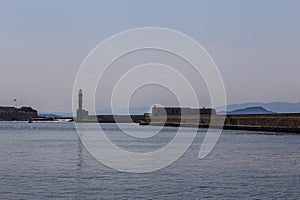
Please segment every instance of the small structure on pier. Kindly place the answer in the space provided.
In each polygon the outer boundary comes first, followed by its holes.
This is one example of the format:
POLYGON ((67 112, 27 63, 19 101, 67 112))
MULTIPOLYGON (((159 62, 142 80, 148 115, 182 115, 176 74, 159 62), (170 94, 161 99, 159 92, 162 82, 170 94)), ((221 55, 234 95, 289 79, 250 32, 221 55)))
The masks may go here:
POLYGON ((154 106, 152 109, 152 116, 155 117, 166 115, 169 116, 186 116, 205 115, 216 115, 216 113, 215 109, 211 108, 204 108, 206 107, 201 108, 197 108, 179 107, 160 107, 154 106))

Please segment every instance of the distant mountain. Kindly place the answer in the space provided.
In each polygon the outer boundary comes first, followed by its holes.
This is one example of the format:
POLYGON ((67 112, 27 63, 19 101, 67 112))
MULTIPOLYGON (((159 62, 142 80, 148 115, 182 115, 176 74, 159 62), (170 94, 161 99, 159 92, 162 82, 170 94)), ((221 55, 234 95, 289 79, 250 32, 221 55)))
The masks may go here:
MULTIPOLYGON (((300 103, 295 103, 281 102, 263 103, 257 102, 253 102, 255 103, 248 103, 236 104, 232 104, 227 106, 227 111, 232 111, 240 109, 243 109, 251 107, 262 107, 268 110, 268 111, 272 111, 278 113, 300 113, 300 103)), ((217 109, 218 113, 220 113, 226 109, 223 107, 218 107, 217 109)))
POLYGON ((52 113, 48 112, 44 112, 37 114, 41 117, 56 118, 71 117, 69 118, 73 117, 73 114, 72 113, 64 112, 50 112, 52 113))
POLYGON ((227 114, 274 114, 274 112, 268 110, 260 106, 256 107, 250 107, 242 109, 239 109, 232 111, 227 112, 227 114))
POLYGON ((62 118, 62 116, 49 113, 41 113, 37 116, 41 117, 50 118, 56 119, 57 118, 62 118))

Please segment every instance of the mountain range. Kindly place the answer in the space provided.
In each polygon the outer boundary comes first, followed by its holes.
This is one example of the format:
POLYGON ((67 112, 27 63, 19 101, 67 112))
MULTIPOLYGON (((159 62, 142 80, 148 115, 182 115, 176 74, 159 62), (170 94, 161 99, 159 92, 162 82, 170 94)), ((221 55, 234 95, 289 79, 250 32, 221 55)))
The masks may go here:
MULTIPOLYGON (((270 111, 264 108, 265 107, 258 106, 256 107, 250 107, 239 109, 232 111, 227 112, 227 114, 274 114, 275 112, 270 111)), ((225 112, 219 112, 219 114, 225 114, 225 112)))
MULTIPOLYGON (((230 112, 240 109, 243 109, 251 107, 262 107, 267 110, 270 111, 278 113, 300 113, 300 103, 295 103, 281 102, 263 103, 257 102, 253 102, 255 103, 249 103, 235 104, 227 105, 227 113, 230 112)), ((223 107, 218 107, 217 110, 218 113, 220 113, 226 109, 223 107)))

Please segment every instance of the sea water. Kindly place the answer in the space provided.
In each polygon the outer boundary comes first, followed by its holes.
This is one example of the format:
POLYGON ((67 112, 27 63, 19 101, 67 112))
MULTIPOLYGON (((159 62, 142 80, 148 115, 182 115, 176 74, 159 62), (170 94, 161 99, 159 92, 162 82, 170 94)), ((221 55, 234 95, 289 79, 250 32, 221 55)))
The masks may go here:
MULTIPOLYGON (((300 199, 300 135, 279 135, 260 132, 224 130, 218 142, 212 152, 204 159, 198 159, 199 149, 203 140, 206 130, 200 128, 192 145, 182 157, 168 167, 151 173, 137 174, 119 172, 104 165, 89 154, 79 139, 74 123, 36 122, 32 123, 18 122, 0 122, 0 199, 47 199, 51 198, 58 199, 202 199, 206 198, 217 199, 300 199)), ((101 124, 102 128, 111 140, 121 147, 130 151, 145 152, 160 148, 167 144, 175 136, 177 128, 167 127, 163 128, 159 134, 148 139, 134 139, 123 134, 116 124, 101 124)), ((142 129, 133 124, 124 125, 128 130, 149 131, 156 128, 148 126, 142 129)), ((183 130, 188 133, 191 129, 187 128, 183 130)))

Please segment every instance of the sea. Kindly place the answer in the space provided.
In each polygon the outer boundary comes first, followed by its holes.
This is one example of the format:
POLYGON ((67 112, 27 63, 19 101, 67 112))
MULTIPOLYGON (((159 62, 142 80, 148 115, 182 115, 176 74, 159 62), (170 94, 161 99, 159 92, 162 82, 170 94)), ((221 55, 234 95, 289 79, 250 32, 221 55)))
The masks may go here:
MULTIPOLYGON (((168 166, 153 172, 145 173, 133 173, 121 172, 105 165, 96 159, 90 154, 82 143, 76 131, 75 123, 69 122, 36 122, 32 123, 20 122, 0 122, 0 199, 151 199, 300 199, 300 135, 292 135, 260 132, 248 131, 224 130, 215 147, 203 160, 198 158, 199 150, 207 129, 197 129, 197 135, 188 150, 177 160, 168 166)), ((148 151, 162 147, 172 140, 178 129, 174 127, 165 127, 161 129, 159 134, 150 138, 137 140, 127 137, 116 124, 100 124, 107 135, 121 147, 130 151, 134 151, 140 148, 140 151, 148 151)), ((124 129, 143 131, 151 131, 157 127, 146 126, 142 128, 132 124, 126 124, 124 129)), ((187 134, 196 129, 190 128, 183 129, 187 134)))

